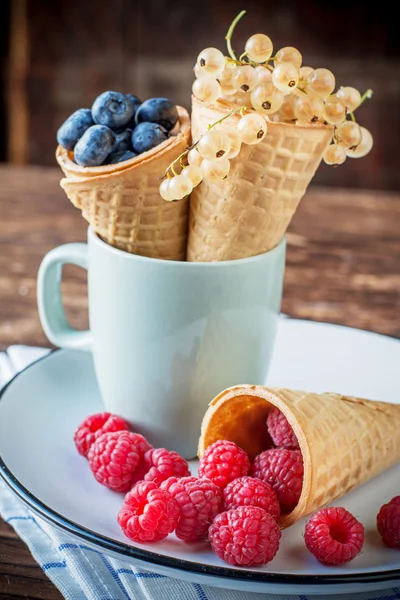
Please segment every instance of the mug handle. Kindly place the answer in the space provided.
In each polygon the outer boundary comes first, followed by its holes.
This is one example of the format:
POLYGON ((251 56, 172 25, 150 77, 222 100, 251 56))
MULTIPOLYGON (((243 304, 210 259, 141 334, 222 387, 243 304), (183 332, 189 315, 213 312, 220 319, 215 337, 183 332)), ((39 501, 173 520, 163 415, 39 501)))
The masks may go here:
POLYGON ((42 326, 47 337, 53 344, 59 347, 91 351, 92 335, 90 330, 80 331, 72 328, 66 317, 62 301, 61 286, 63 265, 72 264, 88 270, 88 248, 86 243, 70 243, 58 247, 50 251, 44 258, 40 266, 38 274, 37 294, 39 314, 42 326))

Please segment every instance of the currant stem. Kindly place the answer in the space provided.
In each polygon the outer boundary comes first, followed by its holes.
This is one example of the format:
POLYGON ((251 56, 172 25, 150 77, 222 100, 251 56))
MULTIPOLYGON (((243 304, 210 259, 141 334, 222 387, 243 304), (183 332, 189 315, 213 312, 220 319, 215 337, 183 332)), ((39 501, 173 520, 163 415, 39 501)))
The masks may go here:
POLYGON ((240 108, 232 110, 226 115, 212 124, 210 125, 208 125, 208 130, 210 130, 231 116, 246 109, 246 107, 240 107, 240 108))
POLYGON ((237 58, 232 47, 231 42, 232 35, 235 28, 240 19, 246 14, 246 13, 245 9, 238 14, 232 22, 229 28, 225 38, 226 39, 228 52, 231 58, 235 61, 237 61, 237 58))
POLYGON ((159 179, 159 180, 163 180, 166 176, 169 180, 171 177, 170 172, 171 170, 175 177, 177 174, 174 169, 173 165, 179 162, 182 166, 182 161, 184 157, 188 154, 189 151, 197 145, 198 141, 194 144, 188 148, 183 151, 167 168, 164 172, 164 174, 159 179))
MULTIPOLYGON (((175 170, 174 166, 179 162, 182 168, 184 168, 183 158, 188 154, 190 150, 194 149, 198 144, 201 138, 200 137, 197 141, 187 148, 168 166, 160 180, 164 179, 166 177, 171 178, 170 172, 172 172, 174 176, 178 175, 175 170)), ((244 106, 240 107, 231 111, 220 119, 212 124, 208 126, 208 130, 210 130, 234 114, 239 113, 243 116, 243 114, 248 108, 244 106)))
POLYGON ((243 64, 238 60, 232 59, 230 56, 228 57, 225 56, 226 62, 230 64, 233 64, 239 66, 243 64))
POLYGON ((362 96, 360 101, 360 105, 367 99, 371 99, 373 94, 373 90, 371 89, 367 89, 362 96))
POLYGON ((356 122, 356 119, 354 115, 354 112, 351 112, 349 113, 352 121, 355 122, 356 122))

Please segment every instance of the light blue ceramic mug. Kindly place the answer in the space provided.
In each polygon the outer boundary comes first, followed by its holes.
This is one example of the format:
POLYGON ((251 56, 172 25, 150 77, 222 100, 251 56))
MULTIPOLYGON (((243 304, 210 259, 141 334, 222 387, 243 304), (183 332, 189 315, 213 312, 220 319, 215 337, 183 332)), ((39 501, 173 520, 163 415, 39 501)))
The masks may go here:
POLYGON ((261 384, 265 382, 274 344, 281 302, 285 260, 285 239, 271 251, 251 258, 215 263, 194 263, 159 260, 126 253, 106 244, 89 228, 88 244, 78 243, 63 245, 49 252, 41 264, 38 277, 38 300, 40 317, 45 333, 52 343, 61 347, 92 351, 97 378, 106 409, 125 418, 156 447, 163 446, 177 451, 186 458, 193 458, 196 454, 201 421, 210 400, 226 387, 243 383, 261 384), (62 266, 69 263, 88 270, 90 332, 74 330, 67 321, 62 304, 61 291, 62 266))

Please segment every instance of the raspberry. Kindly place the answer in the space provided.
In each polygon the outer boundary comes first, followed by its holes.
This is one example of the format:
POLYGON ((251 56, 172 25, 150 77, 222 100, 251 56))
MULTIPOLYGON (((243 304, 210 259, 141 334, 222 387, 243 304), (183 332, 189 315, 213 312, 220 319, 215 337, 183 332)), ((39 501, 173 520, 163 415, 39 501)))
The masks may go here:
POLYGON ((304 470, 302 455, 300 450, 277 449, 275 448, 263 452, 255 458, 252 471, 254 477, 258 478, 272 486, 276 493, 280 504, 282 512, 291 512, 298 502, 301 494, 304 470))
POLYGON ((270 411, 267 418, 267 429, 276 447, 277 446, 286 448, 299 449, 299 444, 297 438, 290 424, 285 416, 278 408, 274 407, 270 411))
POLYGON ((396 496, 388 503, 382 506, 377 516, 377 527, 383 541, 388 547, 393 548, 400 549, 400 496, 396 496))
POLYGON ((307 523, 305 529, 305 542, 308 549, 321 563, 328 564, 339 565, 351 561, 361 552, 365 538, 363 525, 349 512, 345 509, 340 507, 330 507, 321 509, 314 513, 307 523))
POLYGON ((263 509, 278 522, 280 515, 280 507, 276 493, 270 485, 258 479, 247 476, 236 479, 229 483, 223 490, 225 510, 235 509, 241 506, 257 506, 263 509))
POLYGON ((161 489, 167 490, 179 505, 180 515, 177 527, 175 532, 177 537, 187 542, 201 541, 206 539, 209 526, 216 515, 220 512, 222 504, 222 493, 219 487, 209 480, 192 477, 185 477, 181 478, 171 477, 161 484, 161 489))
POLYGON ((125 492, 131 488, 135 471, 144 454, 150 447, 146 439, 140 434, 124 431, 118 431, 103 434, 94 442, 89 451, 89 465, 96 479, 102 484, 118 492, 125 492))
POLYGON ((177 452, 169 451, 164 448, 159 448, 155 449, 150 449, 145 453, 143 461, 134 476, 134 483, 141 480, 150 481, 154 481, 158 484, 172 476, 179 477, 190 476, 190 472, 188 464, 177 452))
POLYGON ((83 421, 74 434, 74 442, 79 453, 83 456, 87 457, 91 446, 97 438, 104 433, 125 430, 125 431, 129 430, 128 424, 119 416, 106 412, 94 414, 88 417, 83 421))
POLYGON ((231 481, 239 477, 247 475, 250 468, 250 462, 247 453, 233 442, 223 440, 219 440, 208 446, 199 462, 198 472, 200 477, 206 478, 212 481, 222 489, 231 481))
POLYGON ((277 523, 274 518, 259 507, 246 506, 241 507, 223 512, 217 515, 209 529, 209 539, 214 552, 222 559, 231 565, 248 566, 260 566, 270 562, 278 551, 281 532, 277 523))
POLYGON ((171 496, 168 491, 159 489, 156 483, 140 481, 132 489, 125 497, 123 505, 118 515, 118 522, 126 536, 130 539, 137 542, 155 542, 166 538, 168 534, 174 531, 178 522, 179 514, 179 508, 177 503, 171 496))

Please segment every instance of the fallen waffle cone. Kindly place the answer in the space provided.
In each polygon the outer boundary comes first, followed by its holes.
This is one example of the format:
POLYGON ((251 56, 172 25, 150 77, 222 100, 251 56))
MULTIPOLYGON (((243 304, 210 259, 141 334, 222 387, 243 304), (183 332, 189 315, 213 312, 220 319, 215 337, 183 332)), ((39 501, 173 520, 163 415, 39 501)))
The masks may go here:
POLYGON ((199 444, 199 457, 208 446, 217 440, 224 439, 235 442, 247 452, 251 459, 264 450, 272 446, 266 427, 266 418, 271 407, 275 406, 286 416, 298 439, 304 462, 304 475, 302 492, 297 506, 291 513, 281 516, 281 526, 286 527, 358 486, 400 461, 400 405, 385 403, 328 393, 320 394, 250 385, 244 385, 226 389, 212 401, 203 419, 199 444))
MULTIPOLYGON (((223 261, 253 256, 270 250, 280 242, 303 195, 322 159, 323 152, 332 139, 332 131, 330 126, 316 124, 298 125, 290 123, 268 122, 266 138, 256 145, 242 145, 239 155, 230 161, 230 172, 222 182, 209 183, 205 180, 191 192, 188 250, 187 260, 196 262, 223 261)), ((220 100, 211 106, 192 97, 192 138, 197 141, 209 126, 226 115, 237 106, 220 100)), ((227 118, 225 122, 235 127, 241 116, 237 113, 227 118)))
POLYGON ((174 260, 185 260, 187 243, 189 203, 187 199, 174 203, 163 200, 159 193, 160 179, 167 168, 190 144, 190 120, 187 111, 177 106, 180 124, 179 132, 153 149, 130 160, 112 165, 85 168, 73 163, 73 154, 59 146, 56 153, 57 160, 66 177, 59 182, 73 205, 82 211, 82 215, 102 239, 111 245, 127 252, 155 258, 174 260))

